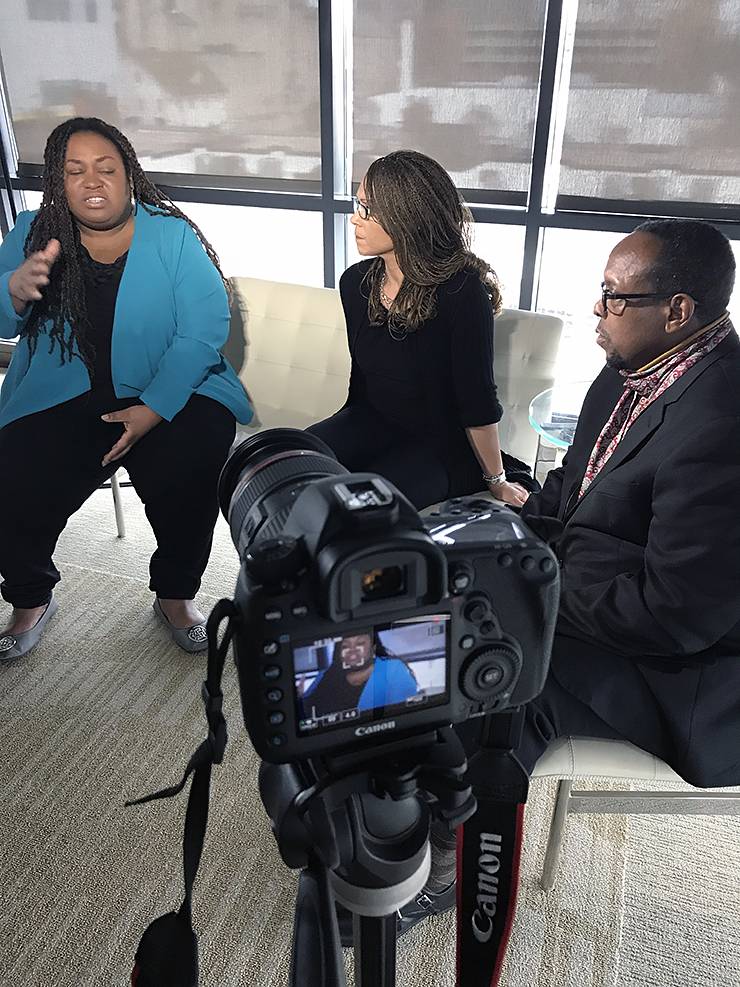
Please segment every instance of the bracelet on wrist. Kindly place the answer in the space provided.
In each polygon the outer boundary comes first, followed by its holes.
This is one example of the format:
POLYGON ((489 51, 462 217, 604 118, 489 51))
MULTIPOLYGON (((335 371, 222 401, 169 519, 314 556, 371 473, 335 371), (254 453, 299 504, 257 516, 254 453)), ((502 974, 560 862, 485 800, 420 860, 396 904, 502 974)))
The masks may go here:
POLYGON ((504 469, 500 473, 491 475, 484 472, 482 473, 482 477, 485 483, 490 486, 497 486, 505 482, 506 482, 506 473, 504 469))

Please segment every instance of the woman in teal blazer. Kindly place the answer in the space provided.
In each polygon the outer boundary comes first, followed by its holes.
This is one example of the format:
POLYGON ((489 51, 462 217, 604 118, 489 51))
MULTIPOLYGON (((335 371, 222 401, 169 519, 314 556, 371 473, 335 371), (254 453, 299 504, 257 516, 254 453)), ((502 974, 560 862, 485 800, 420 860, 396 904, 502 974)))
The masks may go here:
POLYGON ((60 578, 51 558, 55 544, 70 515, 122 464, 145 505, 158 543, 150 567, 155 612, 186 651, 205 649, 204 617, 192 602, 208 559, 217 512, 216 482, 233 440, 236 421, 247 423, 253 414, 242 384, 220 352, 230 328, 227 289, 215 253, 198 230, 146 177, 128 140, 115 128, 99 120, 76 118, 57 127, 46 144, 43 201, 37 213, 24 212, 0 246, 0 338, 19 337, 0 395, 0 591, 14 609, 8 626, 0 634, 0 661, 26 653, 37 642, 56 607, 51 591, 60 578))

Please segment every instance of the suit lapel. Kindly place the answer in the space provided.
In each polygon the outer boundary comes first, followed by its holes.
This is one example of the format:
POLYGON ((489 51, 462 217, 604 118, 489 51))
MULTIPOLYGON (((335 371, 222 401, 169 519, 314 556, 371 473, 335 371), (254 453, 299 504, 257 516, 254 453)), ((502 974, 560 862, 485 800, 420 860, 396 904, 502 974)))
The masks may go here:
MULTIPOLYGON (((583 503, 592 491, 598 487, 599 483, 632 454, 659 426, 662 422, 666 404, 664 394, 647 408, 632 425, 607 462, 591 483, 583 495, 571 509, 565 520, 569 519, 583 503)), ((579 489, 583 478, 582 474, 577 485, 579 489)))
POLYGON ((677 401, 700 375, 737 344, 737 337, 732 336, 718 345, 714 350, 687 371, 644 411, 632 425, 607 462, 580 499, 574 502, 572 494, 580 489, 586 464, 584 464, 577 481, 572 487, 562 521, 567 524, 593 490, 598 487, 599 482, 638 449, 662 423, 667 406, 677 401))

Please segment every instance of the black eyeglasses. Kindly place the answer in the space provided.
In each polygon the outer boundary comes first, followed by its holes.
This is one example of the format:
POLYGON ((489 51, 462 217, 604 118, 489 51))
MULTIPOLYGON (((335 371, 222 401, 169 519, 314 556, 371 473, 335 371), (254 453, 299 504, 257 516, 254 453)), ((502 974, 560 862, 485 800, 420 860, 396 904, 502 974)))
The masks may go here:
POLYGON ((355 196, 353 198, 354 212, 359 215, 361 219, 368 220, 371 215, 369 207, 363 203, 355 196))
MULTIPOLYGON (((623 313, 629 300, 638 299, 667 299, 671 298, 676 294, 688 294, 683 292, 675 292, 667 293, 663 292, 641 293, 619 293, 610 291, 602 281, 601 288, 601 297, 603 312, 610 313, 618 316, 623 313)), ((696 305, 700 304, 698 299, 693 299, 696 305)))

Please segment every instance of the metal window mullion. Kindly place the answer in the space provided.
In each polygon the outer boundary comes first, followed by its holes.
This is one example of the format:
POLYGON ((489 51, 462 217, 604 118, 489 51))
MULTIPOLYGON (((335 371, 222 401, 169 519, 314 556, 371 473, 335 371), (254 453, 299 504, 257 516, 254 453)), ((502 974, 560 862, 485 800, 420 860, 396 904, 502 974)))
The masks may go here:
POLYGON ((354 12, 353 3, 348 0, 334 0, 332 11, 332 30, 333 52, 332 56, 333 86, 332 96, 334 137, 334 198, 333 202, 334 222, 334 267, 336 283, 348 264, 347 231, 346 214, 352 210, 349 201, 352 189, 353 109, 353 38, 354 12))
POLYGON ((540 73, 538 102, 535 127, 528 199, 522 274, 520 286, 519 308, 530 309, 533 301, 541 247, 543 193, 548 156, 548 146, 550 138, 552 112, 561 35, 561 23, 563 11, 563 0, 549 0, 547 7, 540 73))
POLYGON ((334 130, 332 0, 318 0, 319 60, 320 134, 321 162, 321 202, 323 229, 324 283, 328 287, 334 287, 336 278, 335 260, 334 169, 334 130))
POLYGON ((17 216, 17 212, 12 181, 12 176, 16 173, 15 162, 17 158, 17 150, 12 129, 12 123, 9 110, 4 70, 0 63, 0 166, 6 196, 0 196, 0 226, 4 237, 15 222, 17 216), (11 160, 14 166, 11 171, 11 160))

